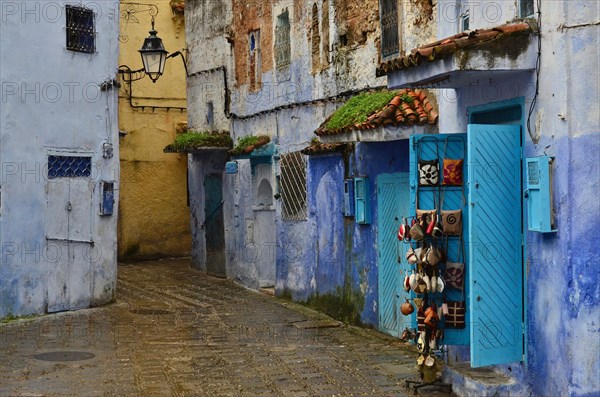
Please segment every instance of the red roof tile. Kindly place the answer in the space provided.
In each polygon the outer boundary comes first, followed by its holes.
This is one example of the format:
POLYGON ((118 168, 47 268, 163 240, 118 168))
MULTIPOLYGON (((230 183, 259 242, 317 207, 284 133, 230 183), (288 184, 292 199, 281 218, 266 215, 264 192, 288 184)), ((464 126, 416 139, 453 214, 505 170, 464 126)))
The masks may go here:
POLYGON ((365 122, 339 129, 331 130, 326 127, 329 117, 314 133, 319 136, 340 134, 354 130, 369 130, 384 126, 405 126, 429 124, 435 124, 438 119, 438 112, 431 103, 424 90, 401 89, 398 93, 387 105, 380 110, 369 116, 365 122))
POLYGON ((532 32, 533 30, 529 23, 523 22, 519 22, 500 26, 489 29, 481 29, 468 32, 462 32, 453 36, 448 37, 412 50, 410 54, 401 56, 381 63, 377 69, 377 76, 382 76, 394 71, 412 67, 420 64, 426 61, 430 62, 442 59, 452 54, 460 49, 482 44, 495 39, 504 38, 516 33, 532 32))

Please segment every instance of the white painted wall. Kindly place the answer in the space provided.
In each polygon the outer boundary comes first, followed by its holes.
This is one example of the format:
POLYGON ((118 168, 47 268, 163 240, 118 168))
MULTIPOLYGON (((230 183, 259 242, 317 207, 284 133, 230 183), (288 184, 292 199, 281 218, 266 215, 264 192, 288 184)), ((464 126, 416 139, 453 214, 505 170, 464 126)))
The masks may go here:
MULTIPOLYGON (((118 3, 105 1, 76 3, 95 10, 96 54, 75 53, 66 49, 66 4, 74 4, 66 1, 42 2, 18 2, 0 1, 0 81, 1 85, 0 112, 0 161, 2 165, 0 229, 2 252, 0 271, 0 317, 45 312, 49 301, 60 299, 60 286, 69 285, 67 295, 78 296, 63 308, 70 309, 106 303, 114 299, 116 284, 116 226, 118 202, 119 161, 116 90, 100 91, 100 84, 115 77, 118 59, 119 14, 118 3), (51 202, 48 210, 48 189, 47 166, 49 153, 84 154, 92 156, 92 176, 87 179, 78 178, 78 183, 89 183, 91 237, 95 244, 46 242, 49 225, 56 225, 55 218, 64 216, 58 204, 51 202), (115 215, 99 217, 99 180, 115 181, 115 215), (112 141, 114 155, 110 160, 102 158, 102 143, 112 141)), ((89 200, 78 194, 72 199, 84 203, 89 200)))

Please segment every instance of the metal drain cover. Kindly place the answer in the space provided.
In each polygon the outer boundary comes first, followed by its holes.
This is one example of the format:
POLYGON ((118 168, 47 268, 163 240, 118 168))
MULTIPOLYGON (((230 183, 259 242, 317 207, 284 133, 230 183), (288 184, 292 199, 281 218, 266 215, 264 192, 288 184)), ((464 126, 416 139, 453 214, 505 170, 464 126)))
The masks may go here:
POLYGON ((162 309, 142 308, 137 308, 139 309, 134 309, 130 310, 131 313, 143 315, 161 315, 172 314, 172 312, 167 310, 162 309))
POLYGON ((34 355, 34 358, 45 361, 76 361, 87 360, 95 357, 95 354, 89 352, 75 351, 56 351, 52 352, 42 353, 34 355))

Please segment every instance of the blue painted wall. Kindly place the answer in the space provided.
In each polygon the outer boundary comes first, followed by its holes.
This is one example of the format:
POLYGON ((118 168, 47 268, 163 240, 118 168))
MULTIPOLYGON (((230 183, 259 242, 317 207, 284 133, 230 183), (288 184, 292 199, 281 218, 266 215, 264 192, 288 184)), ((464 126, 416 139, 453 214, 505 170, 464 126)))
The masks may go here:
POLYGON ((527 233, 528 277, 527 281, 528 319, 528 369, 531 388, 542 396, 551 393, 573 396, 583 396, 600 395, 600 362, 598 353, 600 349, 600 274, 597 269, 600 262, 600 243, 598 195, 600 191, 600 164, 597 159, 600 148, 600 131, 577 137, 564 137, 560 139, 543 139, 537 147, 528 144, 527 155, 541 155, 542 149, 550 145, 561 149, 555 151, 554 180, 554 203, 558 232, 554 234, 527 233))
POLYGON ((378 174, 408 171, 408 140, 379 143, 357 143, 354 151, 345 158, 341 155, 311 156, 308 165, 308 222, 290 222, 278 221, 278 248, 277 269, 277 295, 289 294, 296 301, 307 301, 312 305, 344 320, 374 326, 378 326, 378 292, 377 233, 377 190, 375 184, 378 174), (372 222, 369 226, 356 224, 353 218, 343 218, 343 180, 353 176, 369 177, 372 222))

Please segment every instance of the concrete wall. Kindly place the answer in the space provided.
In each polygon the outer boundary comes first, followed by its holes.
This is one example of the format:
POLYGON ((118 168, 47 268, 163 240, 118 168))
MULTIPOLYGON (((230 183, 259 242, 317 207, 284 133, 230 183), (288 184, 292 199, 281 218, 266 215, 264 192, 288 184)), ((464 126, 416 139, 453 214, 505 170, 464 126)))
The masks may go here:
MULTIPOLYGON (((114 2, 81 2, 95 11, 96 50, 94 54, 76 53, 65 49, 66 1, 50 2, 2 2, 0 30, 0 78, 2 93, 0 111, 0 162, 2 166, 0 236, 2 251, 0 270, 0 318, 10 315, 24 315, 104 304, 114 299, 116 283, 116 212, 111 216, 99 216, 99 180, 115 181, 115 200, 118 205, 119 174, 117 95, 113 87, 101 92, 100 84, 115 78, 118 56, 119 12, 114 2), (90 215, 79 218, 91 226, 76 238, 82 240, 93 240, 95 244, 45 240, 52 235, 51 225, 65 227, 60 217, 66 217, 66 202, 49 202, 48 154, 92 156, 91 178, 76 178, 70 185, 65 177, 51 180, 65 188, 83 184, 87 195, 72 198, 74 210, 86 209, 90 215), (102 157, 103 142, 113 142, 114 156, 108 160, 102 157), (49 302, 61 301, 60 308, 49 309, 49 302)), ((64 228, 65 232, 73 233, 75 229, 64 228)))
MULTIPOLYGON (((597 225, 600 220, 600 210, 597 204, 600 170, 597 159, 600 142, 598 99, 600 94, 597 82, 600 68, 598 49, 598 3, 586 1, 564 1, 551 3, 542 2, 542 49, 538 99, 530 120, 531 130, 525 132, 525 156, 555 155, 553 203, 558 232, 547 234, 531 232, 526 233, 527 255, 526 273, 527 363, 512 367, 512 372, 521 372, 521 378, 533 395, 591 396, 600 393, 600 361, 596 352, 600 350, 598 321, 600 317, 600 280, 597 269, 600 258, 598 248, 600 241, 597 225)), ((440 132, 465 132, 468 121, 466 114, 470 106, 519 97, 525 97, 525 111, 529 111, 535 90, 535 75, 527 73, 509 79, 496 79, 456 90, 446 90, 440 93, 440 132)), ((455 32, 450 24, 439 26, 440 38, 455 32)), ((503 9, 500 23, 515 18, 515 11, 503 9)), ((490 2, 489 7, 506 6, 503 2, 490 2)), ((508 373, 507 366, 498 366, 497 370, 508 373)), ((477 26, 490 26, 486 21, 477 26)), ((476 389, 472 395, 482 392, 476 389)))
MULTIPOLYGON (((164 73, 155 84, 147 77, 132 83, 133 106, 149 106, 145 108, 133 108, 129 102, 129 86, 123 81, 119 97, 119 129, 127 133, 120 140, 122 190, 119 207, 118 240, 118 255, 120 260, 136 260, 189 255, 191 251, 191 239, 189 209, 187 205, 187 157, 182 154, 165 154, 162 149, 173 141, 179 129, 187 123, 187 113, 178 109, 156 109, 151 106, 186 108, 186 75, 180 56, 167 60, 164 73)), ((151 26, 151 18, 147 11, 128 14, 128 11, 139 11, 141 6, 121 4, 121 28, 119 65, 126 65, 134 69, 142 68, 139 51, 151 26)), ((168 52, 181 51, 185 46, 184 15, 174 15, 168 1, 162 0, 152 2, 159 8, 154 27, 168 52)))

